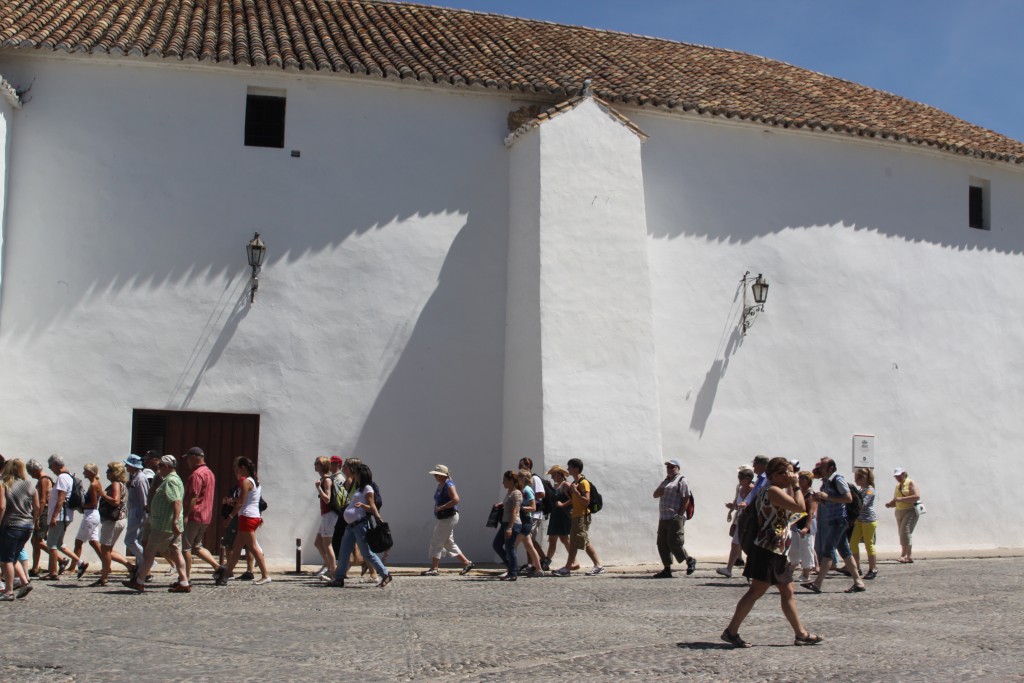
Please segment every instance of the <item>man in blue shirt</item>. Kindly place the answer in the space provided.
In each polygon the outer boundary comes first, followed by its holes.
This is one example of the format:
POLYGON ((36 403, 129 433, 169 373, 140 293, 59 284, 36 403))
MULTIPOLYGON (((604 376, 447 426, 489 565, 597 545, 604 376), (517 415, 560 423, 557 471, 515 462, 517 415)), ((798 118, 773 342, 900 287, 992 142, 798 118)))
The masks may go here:
POLYGON ((805 588, 815 593, 821 593, 821 586, 825 577, 832 568, 834 551, 838 551, 850 576, 854 578, 854 584, 844 592, 850 593, 865 591, 866 587, 853 560, 847 534, 847 515, 846 504, 851 503, 853 499, 849 486, 838 472, 834 460, 826 457, 821 460, 819 464, 822 480, 821 490, 815 494, 820 504, 818 533, 822 539, 820 556, 821 566, 815 581, 801 584, 805 588))

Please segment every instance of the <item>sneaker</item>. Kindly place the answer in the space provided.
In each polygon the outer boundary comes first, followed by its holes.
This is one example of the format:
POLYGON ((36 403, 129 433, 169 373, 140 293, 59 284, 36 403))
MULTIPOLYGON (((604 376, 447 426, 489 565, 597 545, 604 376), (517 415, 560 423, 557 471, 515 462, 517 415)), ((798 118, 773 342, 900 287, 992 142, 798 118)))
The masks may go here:
POLYGON ((252 572, 246 571, 241 574, 238 578, 239 581, 253 581, 255 577, 252 572))
POLYGON ((80 580, 88 569, 89 563, 85 562, 79 562, 77 570, 77 579, 80 580))
POLYGON ((419 574, 422 576, 430 576, 434 577, 439 576, 439 571, 436 569, 426 569, 419 574))
POLYGON ((716 573, 726 578, 732 578, 732 571, 726 568, 720 567, 715 569, 716 573))
POLYGON ((570 569, 566 567, 562 567, 562 568, 554 570, 550 573, 554 576, 567 577, 571 575, 570 569))
POLYGON ((317 578, 319 578, 327 574, 328 569, 325 564, 324 566, 319 567, 321 568, 313 575, 317 578))
POLYGON ((531 568, 531 566, 528 562, 527 564, 521 565, 518 570, 518 574, 523 574, 529 572, 531 568))
POLYGON ((872 580, 876 578, 877 574, 876 570, 871 570, 866 574, 862 577, 866 580, 872 580))
POLYGON ((17 599, 23 599, 33 590, 33 586, 31 582, 24 585, 17 591, 15 595, 17 599))
POLYGON ((345 578, 334 578, 327 581, 326 585, 329 587, 337 587, 339 588, 344 587, 345 578))
POLYGON ((0 601, 15 601, 16 599, 14 593, 4 593, 0 594, 0 601))
POLYGON ((666 568, 661 571, 653 575, 652 578, 659 579, 665 579, 672 578, 672 572, 670 568, 666 568))
POLYGON ((460 572, 460 575, 464 576, 474 569, 474 567, 473 562, 469 564, 465 565, 460 572))
POLYGON ((330 584, 334 581, 334 577, 330 575, 326 574, 325 574, 318 577, 320 581, 326 583, 330 584))
POLYGON ((269 577, 264 577, 254 581, 252 585, 260 586, 269 584, 272 582, 272 578, 268 576, 269 577))
POLYGON ((168 590, 168 592, 175 593, 188 593, 192 590, 190 585, 182 585, 179 583, 174 584, 168 590))
POLYGON ((697 564, 696 559, 692 557, 688 557, 686 561, 687 567, 686 574, 689 575, 693 574, 696 568, 697 564))
POLYGON ((605 573, 605 568, 602 566, 594 567, 586 572, 585 573, 586 576, 594 576, 599 575, 605 573))

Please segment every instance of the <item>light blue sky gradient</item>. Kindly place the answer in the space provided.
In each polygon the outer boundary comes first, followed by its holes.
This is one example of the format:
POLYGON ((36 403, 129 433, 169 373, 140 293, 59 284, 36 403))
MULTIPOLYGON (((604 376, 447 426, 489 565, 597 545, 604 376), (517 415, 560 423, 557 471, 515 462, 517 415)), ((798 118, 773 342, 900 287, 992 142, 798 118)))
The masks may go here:
POLYGON ((1024 29, 1024 0, 863 0, 857 3, 826 0, 438 0, 432 4, 640 34, 747 52, 850 80, 934 106, 968 121, 1024 142, 1024 47, 1020 32, 1024 29))

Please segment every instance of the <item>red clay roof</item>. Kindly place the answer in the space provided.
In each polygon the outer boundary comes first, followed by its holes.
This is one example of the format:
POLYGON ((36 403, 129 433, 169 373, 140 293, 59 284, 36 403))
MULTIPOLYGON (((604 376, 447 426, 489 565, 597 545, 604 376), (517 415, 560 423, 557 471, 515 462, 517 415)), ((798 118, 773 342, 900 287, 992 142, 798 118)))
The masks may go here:
POLYGON ((347 73, 565 97, 580 93, 584 79, 593 79, 593 93, 608 103, 691 111, 778 126, 829 130, 931 146, 972 156, 1024 164, 1024 143, 968 123, 932 107, 846 81, 748 54, 633 35, 467 11, 376 0, 0 0, 0 48, 139 56, 227 64, 347 73))

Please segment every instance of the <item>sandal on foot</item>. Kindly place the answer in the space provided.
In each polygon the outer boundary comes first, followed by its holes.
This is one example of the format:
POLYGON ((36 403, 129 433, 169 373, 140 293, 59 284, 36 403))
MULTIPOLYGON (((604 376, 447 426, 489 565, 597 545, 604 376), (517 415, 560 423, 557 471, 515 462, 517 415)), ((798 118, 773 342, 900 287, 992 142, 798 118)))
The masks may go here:
POLYGON ((464 566, 460 572, 460 575, 464 576, 474 569, 474 567, 473 562, 469 564, 464 566))
POLYGON ((90 586, 87 587, 103 587, 108 585, 108 582, 105 580, 99 579, 88 585, 90 586))
POLYGON ((801 635, 799 634, 795 636, 794 645, 798 646, 809 645, 815 645, 821 643, 823 640, 822 636, 813 634, 809 632, 805 635, 801 635))
POLYGON ((844 593, 853 593, 862 592, 866 591, 866 587, 861 585, 854 585, 844 591, 844 593))
POLYGON ((801 583, 800 586, 814 593, 819 594, 822 592, 821 588, 811 582, 806 583, 801 583))
POLYGON ((382 589, 386 587, 390 583, 392 582, 392 575, 389 573, 382 577, 380 581, 377 585, 377 587, 382 589))
POLYGON ((721 639, 736 648, 748 648, 752 646, 741 638, 738 633, 732 635, 726 628, 721 635, 721 639))

